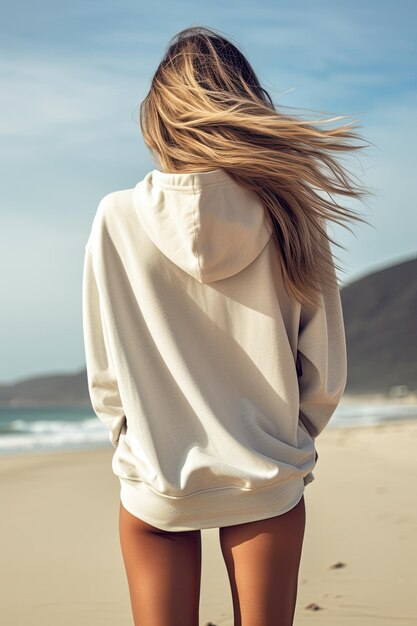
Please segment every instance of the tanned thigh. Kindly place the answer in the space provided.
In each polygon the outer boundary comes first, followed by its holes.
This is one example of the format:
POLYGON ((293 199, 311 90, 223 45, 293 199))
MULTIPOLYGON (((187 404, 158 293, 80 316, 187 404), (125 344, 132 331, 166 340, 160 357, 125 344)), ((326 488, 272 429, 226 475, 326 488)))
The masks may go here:
POLYGON ((128 582, 131 603, 135 626, 199 626, 199 610, 201 571, 201 531, 168 532, 157 528, 132 515, 120 503, 119 526, 120 543, 128 582))
POLYGON ((230 581, 233 600, 235 626, 292 626, 293 622, 297 595, 298 579, 305 525, 305 504, 303 495, 301 500, 293 509, 281 515, 266 519, 232 526, 219 528, 220 545, 230 581))

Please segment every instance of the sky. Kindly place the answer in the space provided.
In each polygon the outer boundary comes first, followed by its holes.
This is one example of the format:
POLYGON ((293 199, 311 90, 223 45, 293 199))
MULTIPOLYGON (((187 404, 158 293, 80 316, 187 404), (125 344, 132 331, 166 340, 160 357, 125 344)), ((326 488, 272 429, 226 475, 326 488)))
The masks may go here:
POLYGON ((212 27, 236 44, 249 59, 261 82, 277 106, 293 107, 306 118, 346 115, 360 125, 358 131, 371 146, 343 159, 350 172, 375 195, 358 202, 344 204, 360 213, 372 225, 352 223, 352 233, 342 226, 332 225, 328 233, 345 248, 332 247, 342 285, 374 271, 417 256, 417 216, 414 186, 416 175, 417 54, 416 49, 417 4, 411 0, 377 1, 292 0, 221 2, 181 1, 73 0, 70 4, 48 0, 17 0, 3 5, 0 27, 0 65, 2 92, 0 101, 1 261, 0 287, 2 291, 0 383, 9 384, 28 377, 79 372, 85 365, 81 310, 81 285, 84 248, 98 203, 109 192, 133 187, 155 166, 141 136, 138 107, 148 91, 152 77, 172 36, 187 26, 200 25, 212 27))

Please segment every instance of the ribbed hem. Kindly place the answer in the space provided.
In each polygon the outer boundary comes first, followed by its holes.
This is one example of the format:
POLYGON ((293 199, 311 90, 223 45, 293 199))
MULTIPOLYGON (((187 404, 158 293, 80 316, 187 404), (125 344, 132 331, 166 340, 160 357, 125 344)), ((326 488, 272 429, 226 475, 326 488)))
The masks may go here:
POLYGON ((147 487, 146 483, 119 477, 121 503, 131 514, 162 530, 169 531, 182 531, 229 526, 268 518, 283 514, 297 505, 303 495, 305 486, 303 478, 296 478, 252 491, 244 491, 233 487, 200 492, 196 494, 179 498, 159 495, 147 487))

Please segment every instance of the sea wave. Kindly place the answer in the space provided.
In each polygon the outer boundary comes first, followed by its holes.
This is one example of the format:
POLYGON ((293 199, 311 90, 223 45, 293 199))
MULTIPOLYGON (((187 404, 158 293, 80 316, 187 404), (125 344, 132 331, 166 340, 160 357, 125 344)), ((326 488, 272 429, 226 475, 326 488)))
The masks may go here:
MULTIPOLYGON (((55 408, 41 409, 37 407, 32 409, 21 408, 11 409, 0 409, 0 455, 79 449, 98 447, 111 447, 106 427, 97 417, 85 411, 55 408)), ((345 428, 365 426, 407 419, 417 419, 417 405, 410 405, 380 402, 382 403, 347 404, 338 406, 329 423, 327 428, 345 428)))

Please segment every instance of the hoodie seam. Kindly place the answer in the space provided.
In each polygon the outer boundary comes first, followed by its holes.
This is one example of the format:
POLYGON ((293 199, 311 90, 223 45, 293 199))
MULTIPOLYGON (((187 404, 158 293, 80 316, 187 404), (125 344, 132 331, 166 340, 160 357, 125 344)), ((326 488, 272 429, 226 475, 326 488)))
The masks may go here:
MULTIPOLYGON (((159 497, 169 499, 182 499, 189 498, 210 492, 236 489, 246 493, 255 493, 273 487, 280 482, 283 485, 288 482, 292 482, 295 477, 299 477, 300 471, 299 467, 295 467, 284 480, 281 476, 268 483, 254 487, 244 487, 240 485, 230 485, 230 484, 218 487, 206 488, 181 495, 163 493, 157 490, 148 482, 135 476, 133 477, 122 474, 117 474, 117 476, 123 480, 129 480, 140 484, 144 487, 150 490, 159 497)), ((304 476, 300 476, 302 480, 304 476)), ((313 471, 314 467, 310 470, 313 471)))
POLYGON ((203 189, 216 187, 219 188, 231 185, 236 185, 235 181, 226 181, 223 183, 217 182, 209 183, 205 183, 202 185, 195 186, 193 185, 179 185, 181 184, 172 185, 160 183, 155 181, 153 184, 158 187, 167 189, 174 190, 182 191, 186 193, 195 193, 195 192, 203 189))
POLYGON ((197 233, 196 218, 196 199, 197 197, 196 190, 193 185, 193 192, 196 196, 194 201, 193 204, 193 221, 194 227, 193 238, 197 255, 197 269, 200 281, 202 282, 202 277, 200 268, 199 253, 197 242, 197 238, 196 233, 197 233))

